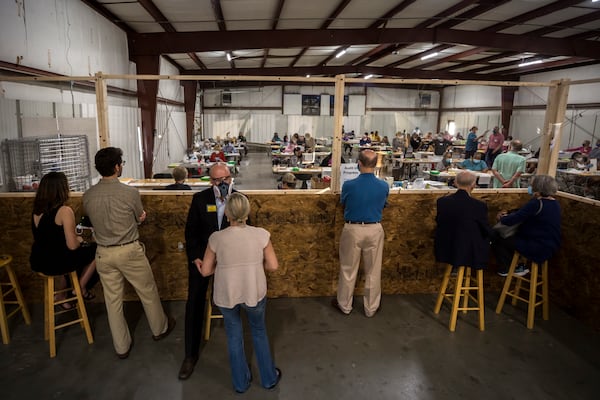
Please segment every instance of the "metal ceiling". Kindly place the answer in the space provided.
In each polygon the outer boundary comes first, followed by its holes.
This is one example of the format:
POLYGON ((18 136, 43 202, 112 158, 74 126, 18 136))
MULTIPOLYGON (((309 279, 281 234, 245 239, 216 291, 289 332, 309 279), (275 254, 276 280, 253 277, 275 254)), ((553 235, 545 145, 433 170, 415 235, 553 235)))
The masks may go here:
POLYGON ((180 74, 233 75, 329 76, 336 75, 439 79, 516 80, 522 75, 576 66, 600 63, 600 1, 559 0, 323 0, 81 0, 128 33, 130 58, 161 55, 180 70, 180 74), (527 66, 518 66, 527 62, 538 62, 527 66))

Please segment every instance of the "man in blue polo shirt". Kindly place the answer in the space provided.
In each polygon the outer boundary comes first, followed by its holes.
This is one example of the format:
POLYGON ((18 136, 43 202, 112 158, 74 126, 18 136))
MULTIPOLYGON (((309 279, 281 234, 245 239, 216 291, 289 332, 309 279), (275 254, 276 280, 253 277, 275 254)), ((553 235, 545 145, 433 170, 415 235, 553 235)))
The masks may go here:
POLYGON ((389 191, 387 183, 375 177, 374 173, 377 162, 377 154, 369 148, 360 152, 358 159, 358 164, 360 175, 356 178, 345 182, 342 188, 341 202, 344 206, 344 214, 345 224, 341 234, 339 254, 340 260, 340 269, 337 298, 332 300, 332 306, 347 316, 352 310, 353 294, 360 262, 362 257, 365 272, 364 305, 364 312, 367 317, 373 317, 380 307, 381 293, 381 271, 384 237, 384 232, 380 223, 389 191))

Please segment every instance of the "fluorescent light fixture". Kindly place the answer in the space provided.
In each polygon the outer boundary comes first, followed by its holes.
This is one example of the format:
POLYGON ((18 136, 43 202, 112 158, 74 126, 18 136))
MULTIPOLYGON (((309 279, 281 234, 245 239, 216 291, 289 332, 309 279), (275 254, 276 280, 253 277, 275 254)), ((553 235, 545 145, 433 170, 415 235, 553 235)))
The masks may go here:
POLYGON ((518 67, 524 67, 532 65, 539 64, 543 62, 543 60, 539 59, 536 60, 524 62, 519 64, 518 67))
POLYGON ((438 55, 438 52, 434 52, 434 53, 429 54, 422 57, 421 56, 421 60, 426 60, 430 58, 432 58, 438 55))
POLYGON ((346 53, 347 49, 344 49, 342 50, 338 53, 336 54, 335 58, 339 58, 340 57, 346 53))
POLYGON ((373 78, 373 74, 369 74, 365 76, 364 79, 369 79, 373 78))
POLYGON ((306 74, 306 78, 310 78, 311 75, 310 74, 306 74))
POLYGON ((141 127, 139 126, 137 126, 137 135, 138 143, 139 159, 140 163, 143 163, 144 161, 143 148, 142 138, 142 134, 141 127))
POLYGON ((231 62, 232 58, 231 54, 228 52, 226 53, 227 61, 230 62, 231 62))

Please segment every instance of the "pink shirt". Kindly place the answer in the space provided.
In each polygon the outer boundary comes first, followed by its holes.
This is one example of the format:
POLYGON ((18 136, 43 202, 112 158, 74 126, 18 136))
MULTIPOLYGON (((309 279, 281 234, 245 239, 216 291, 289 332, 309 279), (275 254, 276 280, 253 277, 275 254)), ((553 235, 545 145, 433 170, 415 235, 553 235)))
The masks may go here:
POLYGON ((504 142, 504 136, 500 133, 494 133, 489 137, 488 144, 488 149, 495 149, 502 146, 504 142))

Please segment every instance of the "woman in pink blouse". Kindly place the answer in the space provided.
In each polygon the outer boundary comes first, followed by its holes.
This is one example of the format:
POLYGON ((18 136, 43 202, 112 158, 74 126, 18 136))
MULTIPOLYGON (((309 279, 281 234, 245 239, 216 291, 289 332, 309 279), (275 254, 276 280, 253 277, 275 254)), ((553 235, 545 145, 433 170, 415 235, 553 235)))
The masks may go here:
POLYGON ((225 215, 228 219, 230 226, 211 235, 199 272, 204 276, 215 274, 213 295, 215 303, 223 314, 227 339, 233 386, 236 392, 243 393, 250 387, 252 376, 244 351, 243 329, 240 313, 242 308, 246 311, 263 388, 274 389, 281 379, 281 371, 275 367, 271 354, 265 323, 266 296, 267 292, 265 270, 274 271, 278 269, 278 261, 270 239, 270 233, 263 228, 253 227, 246 224, 250 210, 249 200, 242 194, 233 192, 228 199, 225 208, 225 215))

